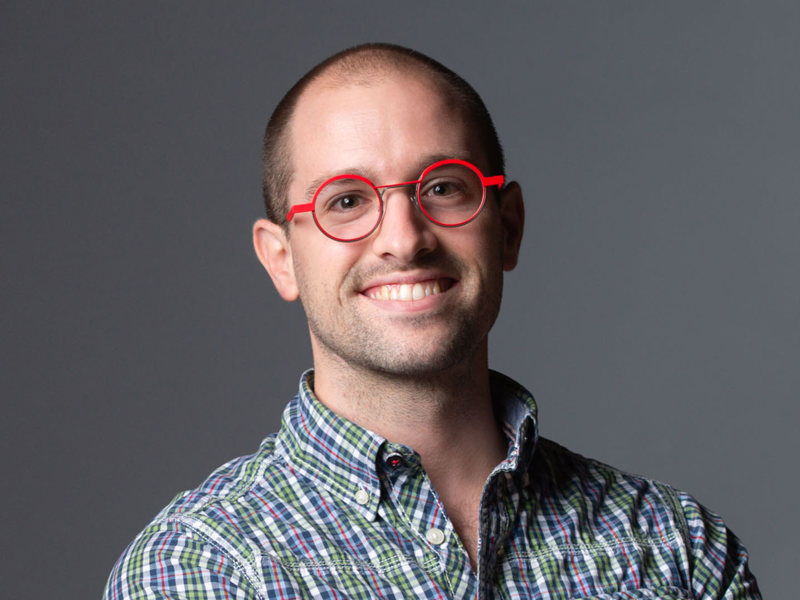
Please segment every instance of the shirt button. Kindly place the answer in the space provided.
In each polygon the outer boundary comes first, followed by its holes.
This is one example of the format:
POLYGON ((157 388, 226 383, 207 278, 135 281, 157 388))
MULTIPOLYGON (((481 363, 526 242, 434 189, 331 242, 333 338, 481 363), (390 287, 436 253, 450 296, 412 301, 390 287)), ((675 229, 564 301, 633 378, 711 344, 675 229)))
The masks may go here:
POLYGON ((393 454, 388 457, 387 462, 390 467, 394 469, 398 468, 403 462, 402 457, 398 454, 393 454))
POLYGON ((356 502, 360 505, 366 505, 369 501, 369 495, 367 491, 361 489, 356 493, 355 498, 356 502))
POLYGON ((444 542, 445 538, 445 534, 441 529, 437 528, 432 528, 426 532, 426 538, 431 544, 436 545, 440 545, 444 542))

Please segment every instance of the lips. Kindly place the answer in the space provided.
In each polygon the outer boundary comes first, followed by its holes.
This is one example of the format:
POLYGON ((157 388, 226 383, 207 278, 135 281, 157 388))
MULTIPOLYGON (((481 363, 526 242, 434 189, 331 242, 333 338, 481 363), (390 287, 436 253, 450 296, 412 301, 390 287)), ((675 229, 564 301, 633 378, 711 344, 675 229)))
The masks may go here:
POLYGON ((388 300, 409 302, 421 300, 427 297, 437 295, 449 289, 453 282, 452 279, 433 279, 421 281, 405 283, 396 283, 380 285, 371 287, 363 291, 364 295, 374 300, 388 300))

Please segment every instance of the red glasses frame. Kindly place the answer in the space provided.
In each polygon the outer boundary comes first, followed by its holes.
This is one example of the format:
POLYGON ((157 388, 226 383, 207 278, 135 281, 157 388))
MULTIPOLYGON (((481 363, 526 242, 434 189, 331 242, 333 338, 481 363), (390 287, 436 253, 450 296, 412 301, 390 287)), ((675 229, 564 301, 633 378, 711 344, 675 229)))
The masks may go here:
POLYGON ((332 177, 322 183, 316 191, 311 202, 292 206, 286 217, 288 223, 297 213, 312 212, 317 227, 326 236, 336 241, 345 242, 353 242, 362 240, 368 237, 379 227, 385 213, 385 204, 382 193, 391 188, 415 185, 415 193, 411 195, 411 199, 428 220, 441 227, 456 227, 464 225, 475 219, 482 210, 485 203, 486 187, 491 186, 502 186, 504 182, 504 175, 486 176, 474 165, 470 162, 458 159, 446 159, 434 163, 424 169, 418 179, 399 183, 376 186, 367 178, 356 174, 343 174, 332 177), (323 228, 317 219, 315 208, 317 198, 324 187, 330 183, 342 179, 355 179, 363 182, 371 187, 375 192, 379 200, 380 214, 374 226, 364 235, 351 239, 334 237, 323 228), (433 218, 419 202, 420 185, 425 178, 432 170, 448 164, 460 165, 468 168, 476 174, 482 183, 482 196, 480 204, 473 214, 467 219, 461 222, 453 224, 442 223, 433 218))

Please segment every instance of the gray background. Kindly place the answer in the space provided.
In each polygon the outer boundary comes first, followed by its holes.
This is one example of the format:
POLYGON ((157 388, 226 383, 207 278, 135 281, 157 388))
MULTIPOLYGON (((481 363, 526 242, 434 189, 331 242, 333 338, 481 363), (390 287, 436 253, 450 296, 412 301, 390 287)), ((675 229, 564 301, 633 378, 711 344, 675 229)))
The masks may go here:
POLYGON ((527 201, 528 225, 519 268, 508 277, 504 310, 492 336, 492 364, 527 385, 539 399, 543 434, 585 454, 686 489, 723 516, 751 550, 752 564, 767 597, 789 597, 797 564, 797 418, 800 277, 800 169, 798 4, 749 2, 481 3, 309 3, 50 3, 5 1, 0 9, 2 310, 2 590, 7 598, 98 598, 108 572, 127 542, 177 491, 197 485, 215 466, 252 450, 274 428, 310 357, 301 309, 281 302, 250 249, 250 223, 261 215, 258 147, 267 116, 289 84, 321 58, 357 42, 380 40, 410 45, 439 59, 467 78, 485 98, 507 149, 509 175, 521 182, 527 201))

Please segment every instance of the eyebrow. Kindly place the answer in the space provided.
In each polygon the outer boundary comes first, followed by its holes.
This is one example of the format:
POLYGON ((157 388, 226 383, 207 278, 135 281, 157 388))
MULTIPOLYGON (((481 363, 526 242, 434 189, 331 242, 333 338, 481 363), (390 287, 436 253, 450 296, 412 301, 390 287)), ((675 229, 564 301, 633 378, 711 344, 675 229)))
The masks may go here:
MULTIPOLYGON (((376 183, 373 178, 369 174, 369 170, 357 166, 325 174, 313 180, 307 187, 304 192, 303 198, 307 201, 311 201, 314 195, 321 186, 330 179, 337 176, 346 174, 364 177, 369 180, 375 185, 390 185, 395 182, 385 182, 376 183)), ((432 154, 424 156, 418 161, 416 174, 412 177, 419 177, 426 168, 434 163, 442 160, 453 159, 465 160, 474 164, 474 159, 465 152, 448 154, 432 154)))
POLYGON ((305 190, 303 197, 306 201, 310 201, 319 188, 327 181, 333 177, 344 174, 353 175, 358 175, 370 179, 364 170, 357 167, 354 167, 343 170, 325 174, 317 178, 310 183, 305 190))

